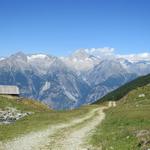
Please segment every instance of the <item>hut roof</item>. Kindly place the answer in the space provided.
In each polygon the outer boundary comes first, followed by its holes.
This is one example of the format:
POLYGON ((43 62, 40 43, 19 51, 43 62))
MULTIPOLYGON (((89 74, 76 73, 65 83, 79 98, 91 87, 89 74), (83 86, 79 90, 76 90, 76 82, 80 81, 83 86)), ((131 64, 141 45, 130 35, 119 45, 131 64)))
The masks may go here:
POLYGON ((10 86, 4 85, 0 85, 0 94, 4 94, 13 95, 19 95, 20 91, 19 93, 19 88, 16 86, 10 86))

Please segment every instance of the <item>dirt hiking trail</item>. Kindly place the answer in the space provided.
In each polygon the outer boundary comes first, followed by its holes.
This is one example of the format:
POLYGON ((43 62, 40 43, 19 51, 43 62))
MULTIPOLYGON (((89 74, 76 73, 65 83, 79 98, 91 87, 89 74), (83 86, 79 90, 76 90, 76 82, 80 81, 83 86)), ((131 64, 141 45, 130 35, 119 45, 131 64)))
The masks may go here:
POLYGON ((0 143, 0 150, 93 150, 93 148, 89 145, 88 144, 86 139, 94 130, 96 126, 100 124, 105 117, 104 109, 108 109, 110 107, 114 107, 117 105, 112 102, 109 102, 109 104, 106 108, 101 106, 93 109, 89 112, 83 117, 74 119, 69 122, 62 124, 55 125, 51 126, 44 130, 36 132, 32 132, 21 137, 19 137, 5 143, 0 143))

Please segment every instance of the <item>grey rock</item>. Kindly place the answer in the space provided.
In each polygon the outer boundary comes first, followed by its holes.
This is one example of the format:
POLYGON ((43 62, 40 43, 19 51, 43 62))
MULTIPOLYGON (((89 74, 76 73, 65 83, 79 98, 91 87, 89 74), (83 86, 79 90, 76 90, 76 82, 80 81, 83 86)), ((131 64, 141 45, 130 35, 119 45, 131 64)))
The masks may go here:
POLYGON ((20 119, 28 115, 30 115, 34 112, 22 112, 18 110, 15 108, 10 107, 6 107, 6 108, 2 110, 1 108, 0 111, 0 124, 9 124, 15 122, 15 121, 20 119))

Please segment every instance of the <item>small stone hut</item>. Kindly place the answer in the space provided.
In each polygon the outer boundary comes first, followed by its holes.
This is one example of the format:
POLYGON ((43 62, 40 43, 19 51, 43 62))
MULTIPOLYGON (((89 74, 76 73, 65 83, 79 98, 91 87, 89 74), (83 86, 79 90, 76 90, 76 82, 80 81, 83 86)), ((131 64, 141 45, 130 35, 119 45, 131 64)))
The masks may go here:
POLYGON ((15 96, 19 96, 20 94, 19 88, 16 86, 4 85, 0 85, 0 95, 8 95, 15 96))

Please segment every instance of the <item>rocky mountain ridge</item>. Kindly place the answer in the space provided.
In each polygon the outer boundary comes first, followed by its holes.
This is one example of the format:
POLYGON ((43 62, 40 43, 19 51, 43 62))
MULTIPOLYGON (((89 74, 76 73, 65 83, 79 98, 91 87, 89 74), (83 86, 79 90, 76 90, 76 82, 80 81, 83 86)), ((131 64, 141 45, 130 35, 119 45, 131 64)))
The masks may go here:
MULTIPOLYGON (((7 58, 0 59, 0 84, 9 85, 18 85, 21 90, 21 95, 26 97, 38 99, 38 100, 42 101, 55 109, 70 109, 84 104, 93 102, 106 94, 111 91, 117 88, 127 82, 132 80, 138 76, 143 75, 150 73, 150 62, 147 58, 142 60, 135 61, 131 61, 120 56, 116 56, 111 53, 112 49, 105 53, 103 51, 98 54, 98 49, 83 49, 77 51, 71 55, 66 57, 57 57, 41 54, 27 55, 21 52, 14 54, 7 58)), ((107 51, 107 49, 104 50, 107 51)))

